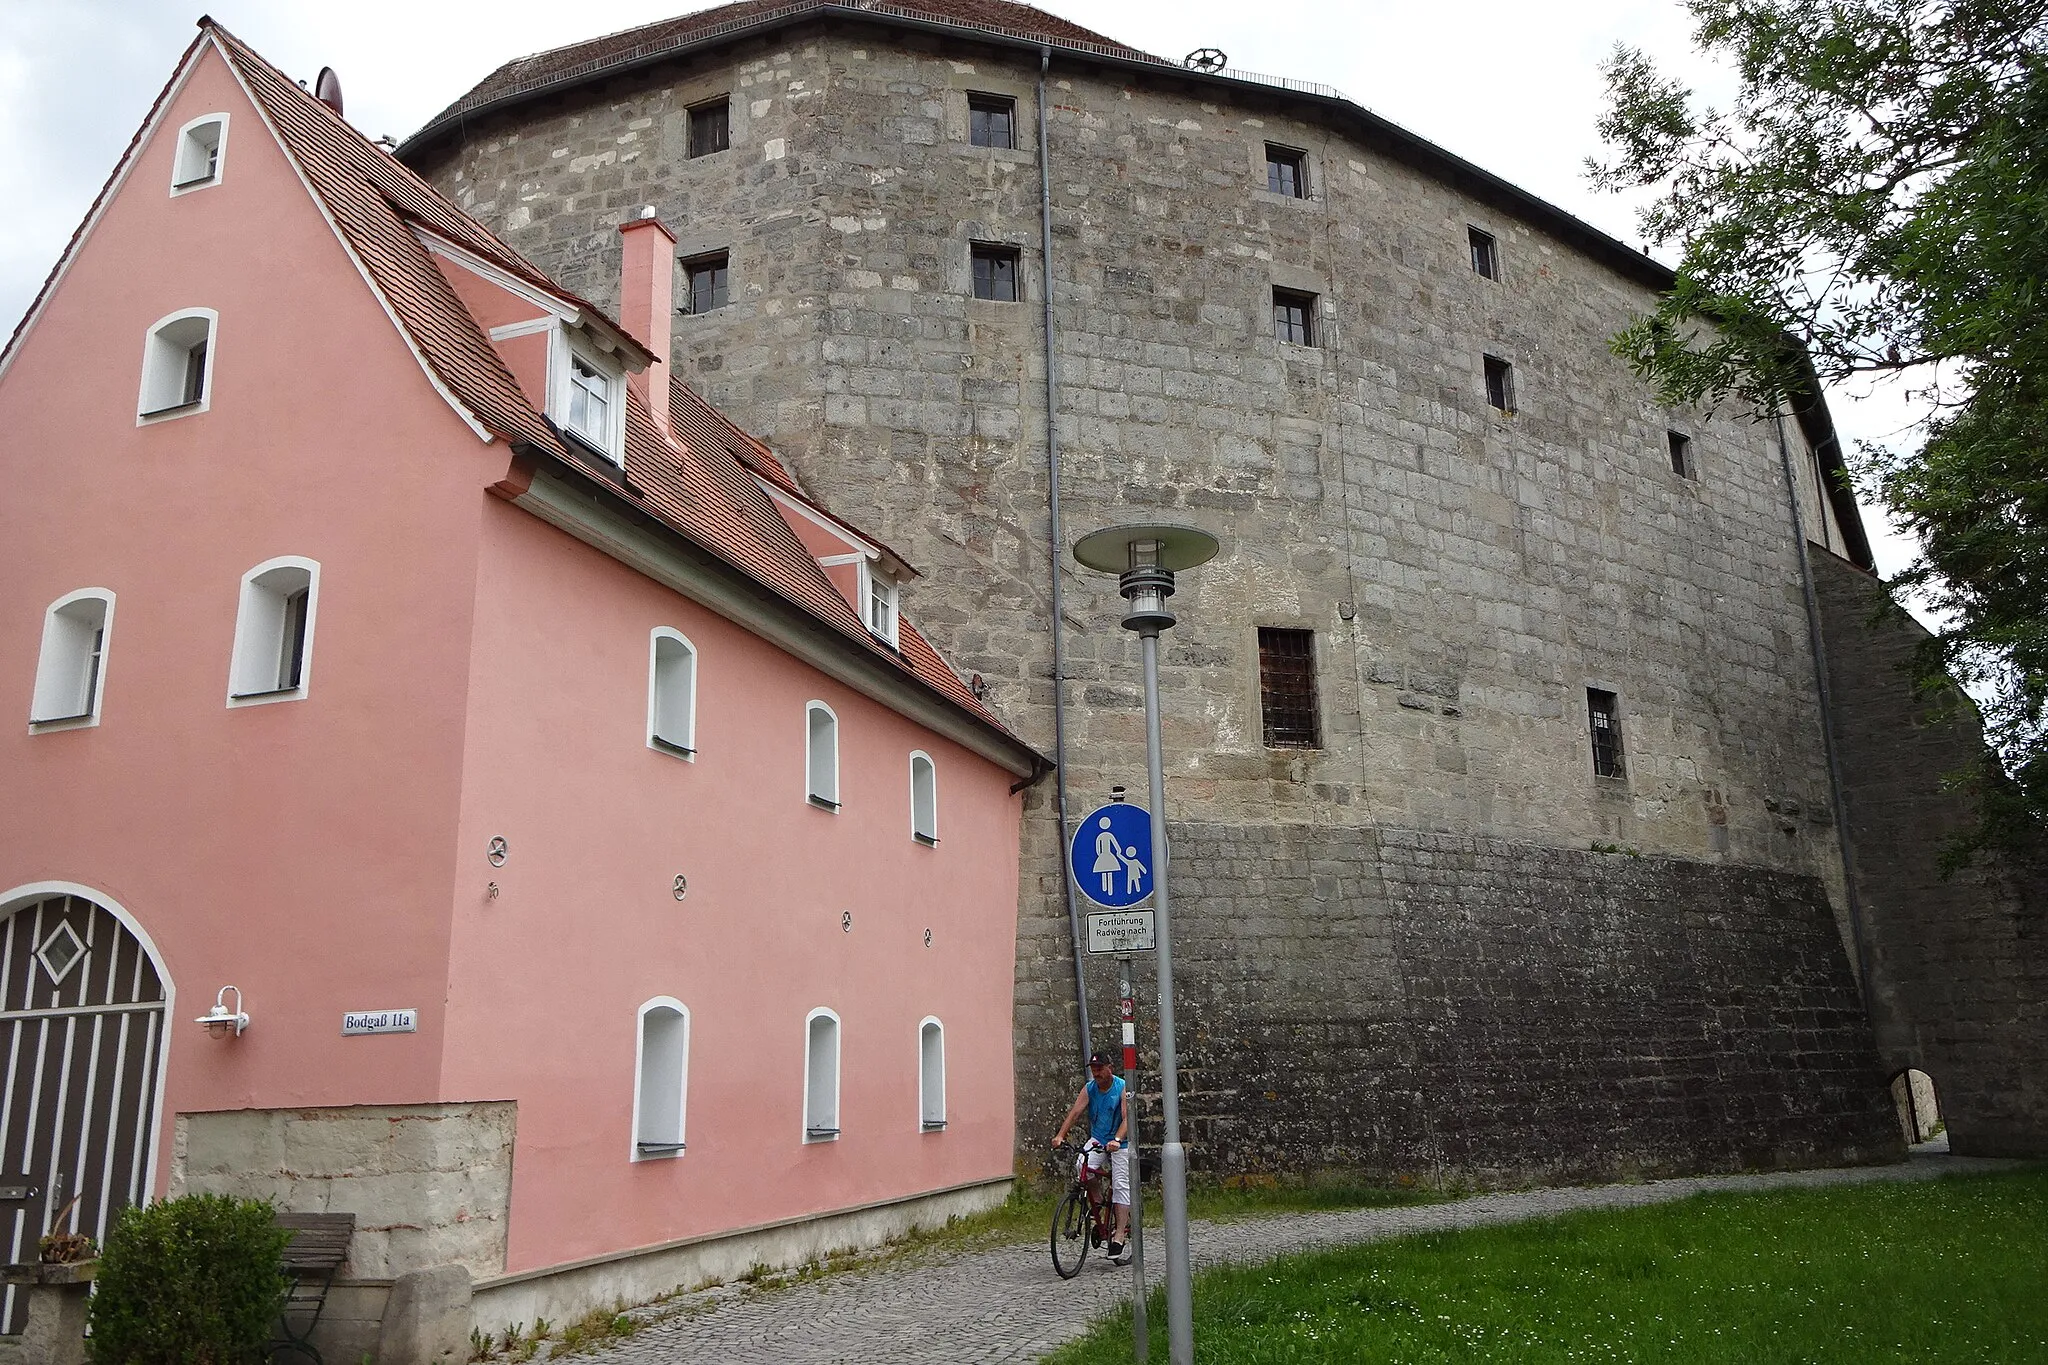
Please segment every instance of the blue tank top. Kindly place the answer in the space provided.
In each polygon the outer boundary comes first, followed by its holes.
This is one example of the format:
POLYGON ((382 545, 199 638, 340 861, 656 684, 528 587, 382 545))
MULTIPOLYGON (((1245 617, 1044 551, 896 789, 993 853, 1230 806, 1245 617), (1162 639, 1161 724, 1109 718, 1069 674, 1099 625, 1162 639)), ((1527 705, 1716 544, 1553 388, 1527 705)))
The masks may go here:
POLYGON ((1125 1080, 1120 1076, 1114 1078, 1109 1089, 1105 1092, 1091 1079, 1086 1088, 1089 1100, 1089 1119, 1091 1136, 1099 1143, 1106 1144, 1115 1137, 1122 1120, 1122 1103, 1125 1091, 1125 1080))

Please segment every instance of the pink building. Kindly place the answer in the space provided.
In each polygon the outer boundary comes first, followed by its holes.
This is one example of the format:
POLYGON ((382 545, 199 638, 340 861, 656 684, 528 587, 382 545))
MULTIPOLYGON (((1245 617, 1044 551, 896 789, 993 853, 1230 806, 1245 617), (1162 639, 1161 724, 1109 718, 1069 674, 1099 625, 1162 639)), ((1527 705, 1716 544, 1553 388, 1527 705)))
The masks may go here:
POLYGON ((222 1190, 359 1215, 351 1268, 364 1281, 454 1262, 475 1277, 477 1322, 492 1329, 873 1239, 1001 1199, 1012 1169, 1011 1010, 1020 798, 1045 762, 993 718, 897 610, 909 566, 807 496, 773 455, 666 376, 673 240, 652 218, 624 222, 624 318, 566 293, 227 33, 206 23, 0 360, 7 497, 0 505, 0 666, 23 723, 0 747, 9 810, 0 827, 2 1240, 17 1261, 74 1193, 66 1226, 98 1235, 123 1204, 172 1191, 222 1190))

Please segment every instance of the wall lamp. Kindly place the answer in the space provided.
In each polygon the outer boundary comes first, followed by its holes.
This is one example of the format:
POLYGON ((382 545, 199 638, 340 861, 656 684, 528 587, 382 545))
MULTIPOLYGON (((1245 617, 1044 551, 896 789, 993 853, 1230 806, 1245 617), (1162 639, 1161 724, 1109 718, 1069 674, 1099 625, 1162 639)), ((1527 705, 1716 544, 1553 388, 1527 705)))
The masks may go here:
POLYGON ((208 1013, 197 1018, 195 1022, 205 1027, 213 1038, 239 1037, 250 1024, 250 1016, 244 1011, 242 993, 236 985, 224 985, 217 994, 216 1002, 208 1013), (236 996, 234 1009, 230 1012, 225 997, 230 991, 236 996))

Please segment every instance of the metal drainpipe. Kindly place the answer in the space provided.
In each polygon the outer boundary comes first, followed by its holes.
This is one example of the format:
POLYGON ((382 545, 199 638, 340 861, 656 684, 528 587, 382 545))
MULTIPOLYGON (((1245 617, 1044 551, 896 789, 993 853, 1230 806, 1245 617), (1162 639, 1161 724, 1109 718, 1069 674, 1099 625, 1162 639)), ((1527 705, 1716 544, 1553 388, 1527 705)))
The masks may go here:
POLYGON ((1844 787, 1835 735, 1834 716, 1823 635, 1801 507, 1782 412, 1775 414, 1775 424, 1797 548, 1822 722, 1822 734, 1828 769, 1834 818, 1845 878, 1845 889, 1859 989, 1867 1017, 1876 1029, 1855 857, 1844 796, 1844 787))
POLYGON ((1055 354, 1053 268, 1046 80, 1051 48, 1041 45, 1041 68, 1037 84, 1038 151, 1041 170, 1041 241, 1045 392, 1044 396, 1048 469, 1049 556, 1052 620, 1055 741, 1055 788, 1060 837, 1057 853, 1069 924, 1078 1020, 1080 1058, 1085 1062, 1092 1045, 1086 990, 1080 914, 1073 882, 1066 869, 1067 848, 1071 833, 1069 824, 1064 703, 1066 674, 1065 663, 1062 579, 1063 542, 1056 409, 1057 380, 1055 354))

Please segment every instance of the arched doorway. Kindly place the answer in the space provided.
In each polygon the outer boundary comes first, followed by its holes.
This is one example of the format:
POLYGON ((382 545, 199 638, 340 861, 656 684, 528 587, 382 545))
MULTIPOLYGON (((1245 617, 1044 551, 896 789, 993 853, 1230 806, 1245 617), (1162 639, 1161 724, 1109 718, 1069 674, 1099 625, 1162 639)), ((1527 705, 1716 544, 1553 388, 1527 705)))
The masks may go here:
MULTIPOLYGON (((39 1237, 56 1226, 103 1240, 113 1214, 144 1197, 149 1182, 168 993, 151 951, 110 907, 80 888, 28 887, 0 899, 0 1120, 0 1246, 9 1262, 34 1261, 39 1237)), ((0 1333, 22 1332, 26 1301, 9 1286, 0 1305, 0 1333)))
POLYGON ((1909 1147, 1920 1151, 1947 1150, 1946 1129, 1938 1107, 1933 1079, 1924 1071, 1909 1069, 1896 1074, 1891 1083, 1891 1091, 1903 1134, 1909 1147))

